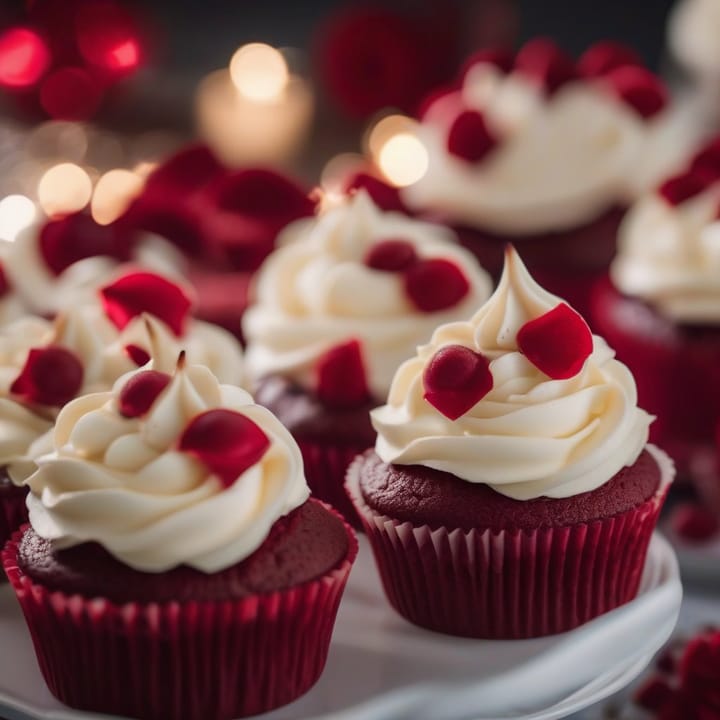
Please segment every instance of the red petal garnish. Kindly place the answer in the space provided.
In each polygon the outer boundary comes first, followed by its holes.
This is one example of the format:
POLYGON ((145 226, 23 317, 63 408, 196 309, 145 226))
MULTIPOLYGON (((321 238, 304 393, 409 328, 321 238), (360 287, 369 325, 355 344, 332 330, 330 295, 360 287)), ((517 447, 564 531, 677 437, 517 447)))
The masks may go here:
POLYGON ((11 287, 4 270, 2 263, 0 263, 0 297, 3 297, 10 292, 11 287))
POLYGON ((47 347, 31 349, 21 372, 10 387, 10 393, 30 402, 51 406, 62 406, 75 397, 82 387, 84 371, 82 363, 74 353, 63 347, 51 345, 47 347))
POLYGON ((671 205, 676 206, 701 193, 716 181, 713 174, 701 169, 690 170, 683 174, 669 179, 660 186, 656 192, 671 205))
POLYGON ((121 261, 127 261, 130 257, 135 241, 133 231, 124 231, 120 227, 112 225, 101 226, 85 213, 75 213, 61 218, 50 220, 42 228, 39 238, 39 250, 46 264, 54 275, 59 275, 72 264, 88 257, 103 256, 115 258, 121 261))
POLYGON ((592 45, 582 54, 577 63, 579 74, 584 77, 593 78, 602 76, 617 68, 627 66, 642 66, 642 61, 639 55, 631 48, 623 44, 612 41, 601 41, 592 45))
POLYGON ((318 359, 316 367, 317 377, 317 394, 321 401, 331 407, 354 407, 359 406, 369 401, 370 397, 360 343, 356 340, 352 340, 344 344, 333 347, 325 353, 318 359))
POLYGON ((364 261, 367 266, 376 270, 388 272, 402 272, 417 262, 417 255, 414 246, 407 241, 400 239, 388 239, 376 242, 369 250, 364 261))
POLYGON ((146 364, 150 361, 150 355, 145 349, 137 345, 129 344, 124 347, 124 351, 129 358, 139 367, 140 367, 146 364))
POLYGON ((489 128, 483 115, 479 112, 467 110, 463 112, 455 118, 448 132, 447 145, 448 152, 462 159, 475 164, 480 161, 497 145, 498 141, 489 128))
POLYGON ((470 69, 478 65, 489 65, 494 67, 503 73, 508 73, 512 70, 514 62, 514 54, 509 50, 501 48, 486 48, 472 54, 464 64, 461 74, 464 78, 470 69))
POLYGON ((453 421, 464 414, 482 399, 493 388, 493 380, 488 361, 483 355, 461 345, 449 345, 441 349, 432 357, 423 374, 424 398, 440 412, 453 421))
POLYGON ((125 417, 133 418, 145 415, 158 397, 171 381, 170 375, 153 370, 146 370, 134 374, 123 387, 118 398, 118 405, 120 413, 125 417))
POLYGON ((625 66, 616 69, 605 75, 604 79, 618 98, 624 103, 636 111, 642 118, 647 119, 651 118, 664 109, 668 101, 668 95, 666 87, 658 77, 642 67, 630 66, 625 66))
POLYGON ((548 96, 552 96, 560 87, 577 77, 577 71, 573 59, 562 51, 553 41, 547 38, 538 38, 525 44, 518 53, 515 62, 515 70, 540 84, 545 90, 548 96))
POLYGON ((365 190, 376 205, 384 211, 389 212, 394 211, 409 214, 408 210, 404 204, 401 198, 399 189, 391 186, 385 183, 381 180, 367 173, 362 172, 358 172, 348 178, 343 187, 344 193, 350 195, 361 189, 365 190))
POLYGON ((675 508, 671 516, 671 523, 674 530, 681 538, 691 542, 704 542, 716 535, 720 529, 720 521, 716 515, 700 505, 691 503, 683 503, 675 508))
POLYGON ((246 470, 259 462, 270 446, 270 440, 257 424, 241 413, 226 409, 220 408, 207 411, 195 417, 184 430, 179 442, 179 449, 193 456, 219 478, 225 488, 230 488, 246 470))
POLYGON ((635 692, 634 700, 637 705, 649 711, 654 712, 658 711, 666 705, 674 693, 668 682, 664 679, 657 676, 652 676, 635 692))
POLYGON ((720 179, 720 138, 716 138, 700 150, 693 158, 690 168, 691 172, 699 172, 703 173, 707 176, 712 176, 720 179))
POLYGON ((412 302, 420 311, 428 313, 440 311, 455 306, 469 293, 470 285, 466 276, 456 264, 448 260, 440 258, 434 258, 419 261, 407 269, 405 276, 405 289, 412 302))
POLYGON ((184 325, 192 304, 191 300, 180 287, 164 277, 148 272, 138 272, 124 275, 111 284, 102 288, 100 292, 105 312, 112 322, 121 330, 134 318, 146 312, 158 318, 167 324, 176 336, 181 337, 184 331, 184 325))
POLYGON ((587 324, 582 317, 565 303, 561 303, 550 311, 539 317, 524 324, 517 333, 517 345, 532 364, 552 379, 566 379, 577 375, 581 370, 586 360, 592 352, 593 346, 592 334, 587 324))

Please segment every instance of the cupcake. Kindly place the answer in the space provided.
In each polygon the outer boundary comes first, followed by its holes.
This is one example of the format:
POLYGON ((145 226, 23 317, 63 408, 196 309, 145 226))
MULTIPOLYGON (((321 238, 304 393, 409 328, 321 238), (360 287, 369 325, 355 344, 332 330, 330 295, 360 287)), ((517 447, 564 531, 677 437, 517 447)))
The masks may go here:
POLYGON ((402 198, 411 210, 452 225, 464 243, 496 278, 500 274, 504 244, 515 242, 529 266, 552 291, 561 294, 584 312, 586 308, 588 282, 607 267, 614 253, 617 227, 638 185, 645 183, 663 154, 645 151, 651 135, 661 130, 667 93, 659 80, 641 66, 633 50, 609 42, 592 46, 575 62, 547 39, 537 39, 527 43, 515 56, 505 52, 481 51, 468 60, 458 88, 430 98, 418 131, 428 151, 429 167, 423 178, 403 191, 402 198))
POLYGON ((152 356, 156 368, 171 372, 181 349, 185 349, 190 361, 205 364, 224 382, 240 384, 242 380, 242 355, 237 341, 224 330, 193 319, 190 315, 192 301, 186 289, 164 277, 143 271, 122 274, 100 290, 95 301, 67 310, 52 322, 29 316, 0 329, 0 427, 4 428, 0 445, 0 541, 4 542, 25 517, 25 488, 13 486, 12 478, 18 483, 34 468, 33 459, 45 450, 50 439, 49 432, 59 409, 71 399, 90 393, 109 390, 120 376, 147 363, 152 356))
POLYGON ((401 615, 422 627, 455 635, 486 638, 527 638, 568 631, 632 599, 638 590, 649 541, 673 473, 672 463, 659 449, 645 445, 651 417, 637 407, 634 380, 602 338, 593 335, 579 314, 533 281, 514 250, 510 249, 497 291, 470 320, 439 326, 428 345, 398 368, 387 403, 370 414, 378 434, 376 446, 356 459, 348 470, 347 488, 369 538, 388 599, 401 615))
POLYGON ((246 365, 258 402, 271 409, 289 429, 302 449, 309 484, 315 494, 352 516, 352 511, 343 491, 344 472, 353 456, 373 445, 375 436, 367 413, 386 397, 394 371, 432 332, 439 323, 468 316, 490 293, 490 279, 468 252, 454 243, 452 234, 441 227, 409 219, 402 214, 381 212, 363 191, 320 216, 312 224, 304 221, 298 232, 291 226, 293 240, 270 256, 260 272, 257 284, 257 303, 247 311, 243 327, 247 340, 246 365))
POLYGON ((277 419, 239 387, 221 385, 205 366, 185 366, 183 354, 172 377, 151 365, 119 379, 112 391, 84 396, 66 405, 57 418, 52 451, 38 460, 38 470, 28 478, 30 525, 14 535, 2 554, 3 565, 24 613, 43 675, 53 695, 72 708, 127 717, 196 720, 227 720, 263 712, 290 702, 310 688, 323 670, 338 605, 357 547, 353 534, 336 513, 309 496, 298 446, 277 419))
POLYGON ((683 472, 687 470, 696 452, 712 445, 715 427, 720 417, 720 281, 720 137, 700 150, 681 173, 669 178, 637 202, 621 228, 618 255, 611 267, 609 278, 599 282, 594 291, 593 319, 598 329, 616 349, 619 357, 635 372, 641 404, 659 418, 651 438, 670 452, 683 472))

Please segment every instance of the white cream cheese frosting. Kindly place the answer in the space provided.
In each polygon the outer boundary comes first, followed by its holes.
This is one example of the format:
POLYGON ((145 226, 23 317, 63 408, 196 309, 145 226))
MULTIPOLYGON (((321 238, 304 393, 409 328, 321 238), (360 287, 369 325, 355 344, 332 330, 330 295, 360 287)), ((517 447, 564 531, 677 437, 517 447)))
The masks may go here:
POLYGON ((541 87, 518 71, 504 73, 490 63, 480 63, 469 68, 459 91, 440 98, 431 105, 418 129, 419 136, 428 151, 429 167, 422 179, 403 190, 403 198, 412 209, 439 214, 450 222, 510 236, 522 236, 570 229, 590 222, 612 207, 629 205, 639 181, 650 172, 646 150, 649 138, 663 116, 646 119, 607 92, 602 79, 579 79, 568 82, 547 98, 541 87), (481 113, 498 143, 481 163, 468 162, 448 152, 448 118, 457 112, 458 106, 481 113))
POLYGON ((604 484, 623 467, 634 463, 645 445, 651 417, 637 407, 636 386, 628 369, 614 358, 614 353, 600 337, 592 336, 592 350, 578 373, 565 379, 551 379, 530 361, 518 346, 518 334, 523 326, 556 308, 563 301, 536 285, 514 250, 507 255, 505 268, 496 292, 471 320, 439 326, 429 343, 418 350, 417 356, 404 363, 396 373, 387 403, 370 414, 378 435, 376 451, 385 462, 423 465, 452 473, 467 482, 487 484, 500 493, 522 501, 540 497, 562 498, 593 490, 604 484), (489 392, 461 416, 452 421, 426 400, 423 377, 428 364, 440 349, 457 344, 481 354, 488 361, 493 384, 489 392))
MULTIPOLYGON (((700 191, 673 202, 658 191, 648 193, 633 206, 624 220, 619 233, 618 253, 611 267, 611 277, 617 288, 626 295, 640 298, 653 306, 664 316, 678 323, 715 325, 720 323, 720 180, 705 184, 700 191)), ((679 176, 682 183, 692 178, 691 174, 679 176)))
POLYGON ((28 504, 31 524, 38 535, 52 541, 56 548, 65 548, 91 540, 99 543, 116 558, 131 567, 146 572, 162 572, 183 564, 210 574, 242 561, 261 545, 275 521, 300 505, 309 497, 300 450, 290 434, 268 410, 253 403, 251 396, 240 388, 220 384, 205 366, 179 367, 144 415, 129 418, 120 413, 119 398, 131 375, 119 379, 112 391, 80 397, 62 408, 54 432, 54 451, 38 460, 38 470, 26 481, 30 489, 28 504), (201 415, 218 407, 235 412, 254 422, 270 442, 261 457, 229 482, 223 482, 202 460, 180 448, 180 440, 188 426, 201 415))
POLYGON ((290 378, 308 389, 312 388, 314 367, 318 359, 332 347, 355 338, 361 343, 369 390, 377 398, 386 396, 395 368, 415 351, 417 345, 426 341, 439 323, 469 316, 489 295, 492 281, 470 253, 456 243, 453 233, 439 226, 414 220, 399 213, 384 213, 376 207, 362 190, 342 205, 323 214, 312 224, 303 221, 302 234, 273 253, 261 269, 257 285, 257 301, 245 314, 243 327, 248 343, 245 358, 248 375, 255 380, 265 375, 277 374, 290 378), (411 245, 420 260, 439 258, 449 261, 460 268, 469 286, 467 294, 455 305, 435 312, 423 312, 415 307, 405 291, 401 273, 377 271, 363 262, 378 241, 400 239, 411 245))

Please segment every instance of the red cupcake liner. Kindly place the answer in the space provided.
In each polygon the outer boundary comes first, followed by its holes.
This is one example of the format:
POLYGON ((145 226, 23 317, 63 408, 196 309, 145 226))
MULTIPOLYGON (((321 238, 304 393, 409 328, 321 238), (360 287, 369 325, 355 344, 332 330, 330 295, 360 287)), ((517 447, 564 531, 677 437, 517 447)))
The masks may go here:
POLYGON ((303 440, 297 440, 302 453, 307 481, 314 496, 330 504, 356 529, 363 529, 360 519, 344 488, 345 478, 348 468, 357 455, 365 452, 368 448, 364 446, 333 446, 314 443, 303 440))
POLYGON ((579 525, 528 530, 456 529, 413 525, 376 512, 364 501, 359 485, 362 460, 358 459, 348 471, 347 490, 363 522, 389 603, 407 620, 422 627, 447 634, 486 639, 526 639, 568 631, 635 598, 643 571, 648 546, 672 476, 672 462, 654 446, 652 451, 664 469, 664 478, 656 494, 641 505, 617 516, 579 525))
POLYGON ((17 566, 18 545, 24 530, 15 533, 2 552, 2 563, 23 610, 31 634, 40 669, 51 692, 64 704, 83 710, 153 720, 227 720, 265 712, 295 700, 316 682, 324 667, 338 607, 358 546, 348 526, 349 554, 336 568, 317 579, 287 590, 230 601, 117 605, 101 598, 90 599, 49 590, 26 576, 17 566))
MULTIPOLYGON (((0 487, 0 548, 2 548, 16 530, 22 525, 28 521, 28 513, 26 505, 27 488, 23 487, 18 487, 14 486, 8 486, 0 487)), ((5 578, 4 574, 0 573, 0 583, 5 582, 5 578)))

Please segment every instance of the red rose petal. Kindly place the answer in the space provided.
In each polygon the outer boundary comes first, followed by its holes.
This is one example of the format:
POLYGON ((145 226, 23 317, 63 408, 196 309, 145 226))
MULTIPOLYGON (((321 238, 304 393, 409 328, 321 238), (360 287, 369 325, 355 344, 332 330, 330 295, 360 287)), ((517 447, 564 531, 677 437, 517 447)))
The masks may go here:
POLYGON ((552 379, 566 379, 577 375, 581 370, 586 360, 592 352, 593 346, 592 334, 587 324, 582 317, 565 303, 561 303, 550 311, 539 317, 524 324, 517 333, 517 343, 520 350, 535 366, 552 379))
POLYGON ((137 345, 129 344, 124 347, 124 351, 129 358, 139 367, 140 367, 146 364, 150 361, 150 355, 145 349, 137 345))
POLYGON ((405 290, 414 305, 422 312, 429 313, 447 309, 456 305, 468 294, 470 287, 468 279, 459 267, 451 261, 441 258, 433 258, 420 261, 411 266, 405 273, 405 290))
POLYGON ((716 535, 720 529, 720 519, 710 511, 698 504, 685 503, 676 507, 671 516, 671 523, 674 530, 681 538, 691 542, 704 542, 716 535))
POLYGON ((134 318, 146 312, 165 322, 177 337, 182 337, 184 330, 184 324, 193 303, 182 288, 162 276, 147 272, 137 272, 125 275, 100 290, 104 310, 112 322, 121 330, 134 318))
POLYGON ((344 344, 333 347, 318 359, 316 366, 317 380, 317 394, 321 401, 331 407, 345 408, 359 406, 369 401, 370 397, 360 343, 356 340, 352 340, 344 344))
POLYGON ((538 38, 525 44, 518 53, 515 62, 514 69, 540 84, 545 90, 548 96, 552 95, 565 84, 577 77, 577 71, 573 59, 562 51, 553 41, 547 38, 538 38))
POLYGON ((636 704, 641 707, 652 712, 660 711, 670 700, 674 693, 668 682, 662 678, 655 676, 648 679, 636 692, 634 698, 636 704))
POLYGON ((120 413, 124 416, 130 418, 140 417, 146 414, 162 391, 167 387, 171 380, 170 375, 153 370, 146 370, 134 374, 123 387, 118 398, 118 405, 120 413))
POLYGON ((601 41, 592 45, 582 54, 577 63, 579 74, 584 77, 591 78, 600 77, 617 68, 627 66, 642 66, 642 60, 635 50, 623 44, 612 41, 601 41))
POLYGON ((455 118, 448 132, 447 145, 448 152, 462 159, 472 163, 476 163, 482 160, 499 142, 490 130, 483 115, 479 112, 467 110, 463 112, 455 118))
POLYGON ((369 250, 364 260, 365 265, 376 270, 388 272, 402 272, 417 262, 417 254, 413 245, 407 241, 400 239, 388 239, 376 242, 369 250))
POLYGON ((514 55, 510 50, 501 48, 486 48, 473 53, 464 64, 461 74, 464 78, 470 69, 478 65, 489 65, 494 67, 501 72, 506 74, 512 70, 514 63, 514 55))
POLYGON ((348 178, 343 188, 344 193, 350 195, 361 189, 365 190, 376 205, 384 211, 389 212, 395 211, 410 214, 407 208, 402 201, 399 189, 391 186, 385 183, 381 180, 367 173, 362 172, 358 172, 348 178))
POLYGON ((225 488, 229 488, 247 469, 259 462, 270 446, 270 440, 258 425, 246 416, 234 411, 222 408, 207 411, 195 417, 185 429, 179 441, 179 449, 191 455, 201 462, 215 475, 219 478, 225 488))
POLYGON ((423 374, 424 398, 440 412, 453 421, 464 414, 482 399, 493 388, 493 380, 488 361, 485 357, 469 348, 459 345, 450 345, 441 349, 432 357, 423 374))
POLYGON ((667 180, 658 188, 657 193, 671 205, 676 206, 703 192, 715 181, 715 177, 711 174, 701 169, 690 170, 683 174, 671 178, 667 180))
POLYGON ((74 353, 64 347, 52 346, 31 349, 21 372, 10 387, 10 393, 32 403, 53 406, 62 406, 75 397, 82 387, 84 371, 82 363, 74 353))
POLYGON ((668 95, 666 87, 658 77, 649 71, 641 67, 631 66, 624 66, 611 71, 603 77, 618 99, 636 111, 643 119, 650 119, 664 109, 668 101, 668 95))
POLYGON ((3 297, 9 293, 11 289, 11 287, 3 266, 0 262, 0 297, 3 297))
POLYGON ((39 236, 39 248, 41 256, 52 273, 57 276, 74 263, 89 257, 100 256, 111 257, 121 261, 129 260, 135 241, 134 235, 131 231, 124 232, 121 228, 111 225, 101 226, 85 213, 75 213, 61 218, 48 221, 43 227, 39 236))

